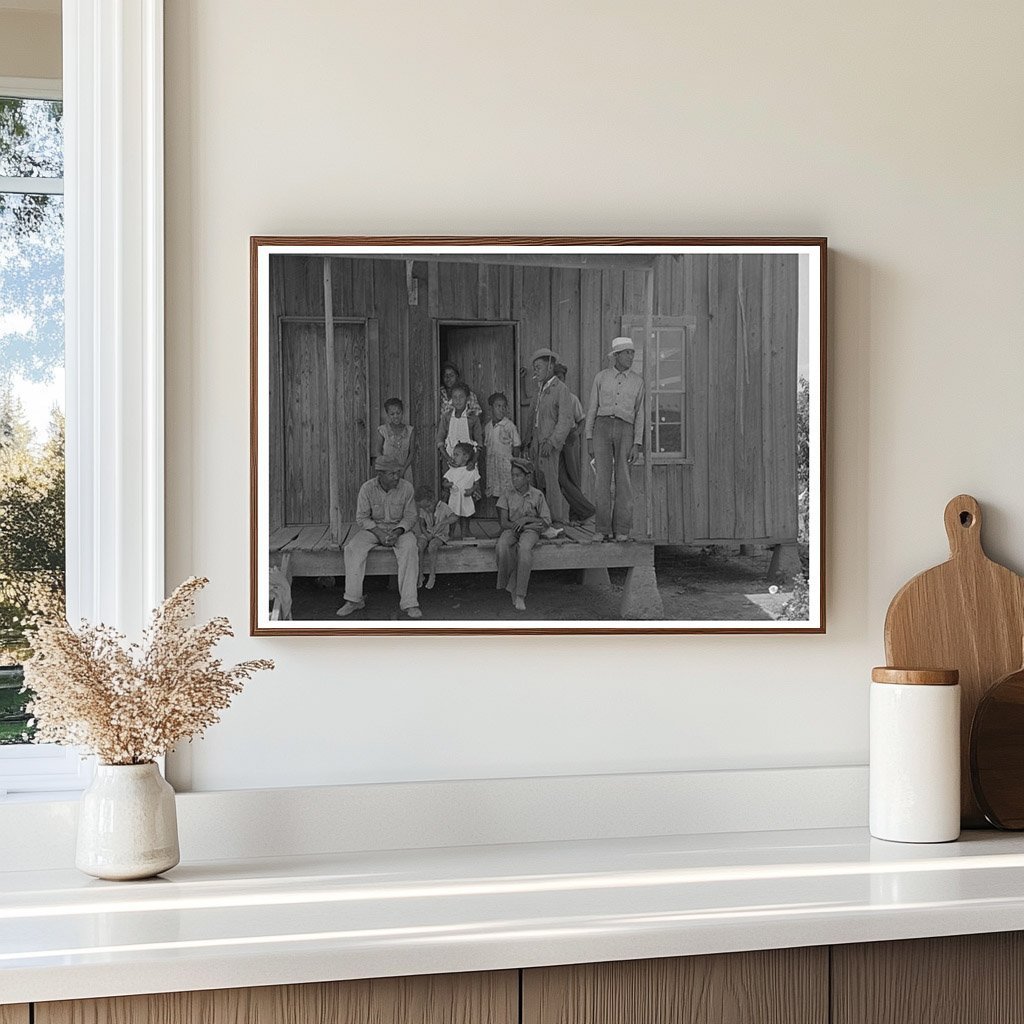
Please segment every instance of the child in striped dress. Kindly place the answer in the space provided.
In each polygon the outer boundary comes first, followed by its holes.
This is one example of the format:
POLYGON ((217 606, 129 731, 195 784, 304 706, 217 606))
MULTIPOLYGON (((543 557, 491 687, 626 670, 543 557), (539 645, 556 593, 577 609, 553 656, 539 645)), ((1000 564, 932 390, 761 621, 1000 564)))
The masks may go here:
POLYGON ((521 440, 516 424, 508 418, 508 398, 503 392, 496 392, 490 396, 488 401, 491 417, 485 428, 484 443, 486 454, 486 495, 499 499, 512 485, 511 470, 512 458, 520 454, 521 440))
POLYGON ((375 439, 374 457, 389 456, 399 460, 404 465, 402 477, 412 483, 413 437, 413 427, 404 422, 404 405, 400 398, 393 397, 386 400, 384 406, 387 418, 386 422, 378 427, 378 433, 375 439))
POLYGON ((420 572, 418 586, 430 589, 435 586, 437 552, 448 540, 452 525, 457 518, 446 503, 438 501, 432 488, 424 486, 417 489, 415 496, 417 508, 417 519, 414 529, 420 556, 420 572))

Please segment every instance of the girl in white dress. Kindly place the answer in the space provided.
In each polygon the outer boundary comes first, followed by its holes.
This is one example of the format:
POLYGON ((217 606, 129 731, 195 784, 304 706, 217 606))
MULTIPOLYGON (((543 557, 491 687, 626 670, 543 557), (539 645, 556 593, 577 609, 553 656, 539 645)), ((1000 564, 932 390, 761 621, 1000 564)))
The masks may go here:
POLYGON ((456 537, 465 540, 469 537, 468 519, 475 513, 475 499, 480 497, 479 484, 481 477, 475 466, 475 449, 471 442, 459 442, 455 444, 451 458, 452 464, 444 475, 442 483, 445 493, 444 501, 458 518, 455 527, 456 537))

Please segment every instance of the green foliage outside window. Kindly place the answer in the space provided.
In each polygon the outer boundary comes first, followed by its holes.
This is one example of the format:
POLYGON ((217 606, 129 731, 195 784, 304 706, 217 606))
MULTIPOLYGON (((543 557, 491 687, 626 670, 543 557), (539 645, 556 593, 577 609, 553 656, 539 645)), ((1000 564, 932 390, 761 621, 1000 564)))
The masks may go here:
POLYGON ((62 184, 63 166, 62 105, 57 101, 0 97, 0 175, 13 183, 0 193, 0 745, 30 741, 33 731, 23 707, 30 696, 22 692, 22 673, 18 664, 31 654, 31 634, 27 620, 34 609, 62 607, 65 583, 65 541, 64 424, 58 374, 63 364, 64 241, 62 184))

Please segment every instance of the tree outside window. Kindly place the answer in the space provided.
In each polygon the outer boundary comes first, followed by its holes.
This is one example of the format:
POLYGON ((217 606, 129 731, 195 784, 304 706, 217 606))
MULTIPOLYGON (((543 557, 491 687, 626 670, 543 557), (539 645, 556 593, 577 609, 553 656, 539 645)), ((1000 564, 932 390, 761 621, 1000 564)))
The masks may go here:
POLYGON ((0 745, 31 741, 32 727, 23 707, 29 695, 22 693, 20 662, 31 653, 31 634, 25 620, 33 609, 63 604, 65 575, 63 367, 64 354, 63 279, 64 238, 62 105, 59 101, 0 96, 0 745))

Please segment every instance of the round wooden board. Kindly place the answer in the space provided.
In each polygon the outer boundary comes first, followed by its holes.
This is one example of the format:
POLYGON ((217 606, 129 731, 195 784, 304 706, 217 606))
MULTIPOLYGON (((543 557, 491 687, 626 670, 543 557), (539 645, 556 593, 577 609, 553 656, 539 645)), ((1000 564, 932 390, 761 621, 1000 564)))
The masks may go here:
POLYGON ((981 809, 990 823, 1000 828, 1015 830, 1024 829, 1024 669, 1018 669, 992 686, 979 703, 972 725, 970 743, 970 774, 974 795, 981 809))

